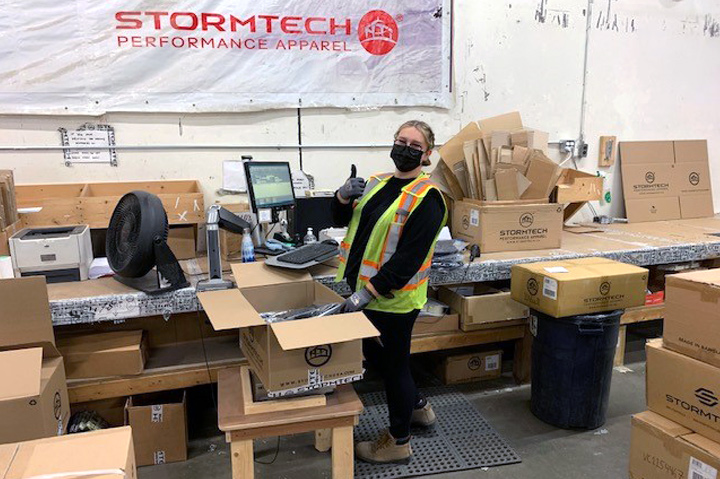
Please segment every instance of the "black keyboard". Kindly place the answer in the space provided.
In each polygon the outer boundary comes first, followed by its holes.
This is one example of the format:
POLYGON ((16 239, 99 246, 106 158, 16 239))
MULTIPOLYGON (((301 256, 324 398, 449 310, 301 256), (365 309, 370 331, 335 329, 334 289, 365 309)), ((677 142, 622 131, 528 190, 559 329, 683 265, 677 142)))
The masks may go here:
POLYGON ((338 253, 338 247, 335 245, 323 243, 315 243, 306 245, 284 254, 277 256, 277 260, 281 262, 299 265, 315 261, 324 261, 333 257, 338 253))

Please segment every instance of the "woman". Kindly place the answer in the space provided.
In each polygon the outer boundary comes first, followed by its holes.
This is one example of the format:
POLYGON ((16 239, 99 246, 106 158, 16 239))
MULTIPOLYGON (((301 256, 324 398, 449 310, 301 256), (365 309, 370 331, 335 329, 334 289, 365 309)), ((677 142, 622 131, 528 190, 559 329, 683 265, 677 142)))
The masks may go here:
POLYGON ((333 205, 333 215, 337 225, 348 226, 348 233, 341 245, 341 264, 336 281, 346 279, 354 293, 343 304, 343 311, 362 311, 381 333, 379 339, 364 340, 363 355, 383 375, 388 403, 390 426, 376 441, 356 444, 356 456, 361 460, 374 463, 409 462, 412 455, 410 444, 410 424, 428 427, 435 423, 436 417, 429 403, 418 394, 410 369, 410 347, 413 325, 426 300, 431 260, 438 236, 447 219, 447 211, 441 192, 422 171, 422 167, 430 164, 429 157, 434 146, 434 134, 426 123, 414 120, 402 124, 395 134, 394 145, 390 154, 395 166, 394 173, 374 175, 367 183, 353 174, 336 193, 333 205))

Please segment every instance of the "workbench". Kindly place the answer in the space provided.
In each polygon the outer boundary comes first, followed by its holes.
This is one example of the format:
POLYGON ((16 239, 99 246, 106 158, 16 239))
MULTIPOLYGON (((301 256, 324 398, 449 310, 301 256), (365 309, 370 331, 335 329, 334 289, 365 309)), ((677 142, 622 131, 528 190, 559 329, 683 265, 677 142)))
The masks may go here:
MULTIPOLYGON (((521 263, 598 256, 640 266, 676 263, 720 258, 720 215, 712 218, 632 224, 594 225, 595 231, 580 233, 564 231, 562 237, 562 248, 558 249, 484 254, 471 265, 448 272, 431 271, 430 285, 441 285, 502 280, 509 279, 512 265, 521 263)), ((124 320, 138 317, 157 316, 168 317, 173 314, 198 311, 199 306, 193 286, 162 295, 150 296, 123 285, 109 278, 76 283, 48 284, 52 317, 54 326, 124 320)), ((335 268, 331 266, 317 266, 311 271, 316 280, 331 286, 340 293, 349 293, 348 285, 334 283, 335 268)), ((189 276, 193 285, 204 277, 202 273, 189 276)), ((201 265, 190 265, 201 270, 201 265)))
MULTIPOLYGON (((561 249, 486 254, 471 264, 449 272, 432 271, 430 284, 439 285, 502 280, 509 279, 511 266, 517 263, 599 256, 641 266, 690 262, 720 258, 720 217, 701 219, 635 224, 594 225, 576 232, 564 231, 561 249)), ((149 322, 161 322, 188 316, 205 322, 205 315, 200 310, 193 287, 157 296, 149 296, 125 286, 110 278, 99 280, 48 285, 53 323, 62 330, 67 325, 113 325, 142 328, 149 322)), ((162 347, 151 359, 145 372, 138 377, 75 381, 69 383, 71 403, 184 387, 215 382, 219 370, 244 364, 236 336, 210 337, 205 342, 191 341, 162 347)), ((531 337, 527 325, 518 321, 493 324, 480 331, 447 333, 413 338, 412 352, 417 353, 513 341, 515 346, 514 377, 521 382, 528 378, 531 337)), ((615 364, 622 364, 625 342, 625 332, 628 324, 662 318, 663 306, 650 306, 627 311, 622 320, 620 342, 615 364)), ((310 271, 317 281, 333 286, 336 291, 348 293, 347 285, 334 283, 334 266, 320 265, 310 271)), ((192 260, 185 268, 193 285, 204 277, 202 260, 192 260)))

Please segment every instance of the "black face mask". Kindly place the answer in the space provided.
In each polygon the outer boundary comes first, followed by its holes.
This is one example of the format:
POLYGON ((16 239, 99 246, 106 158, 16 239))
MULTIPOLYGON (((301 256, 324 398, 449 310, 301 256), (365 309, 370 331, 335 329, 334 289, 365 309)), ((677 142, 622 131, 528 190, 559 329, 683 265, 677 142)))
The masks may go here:
POLYGON ((399 145, 395 144, 392 149, 390 155, 397 169, 402 172, 408 172, 420 166, 424 152, 412 148, 406 145, 399 145))

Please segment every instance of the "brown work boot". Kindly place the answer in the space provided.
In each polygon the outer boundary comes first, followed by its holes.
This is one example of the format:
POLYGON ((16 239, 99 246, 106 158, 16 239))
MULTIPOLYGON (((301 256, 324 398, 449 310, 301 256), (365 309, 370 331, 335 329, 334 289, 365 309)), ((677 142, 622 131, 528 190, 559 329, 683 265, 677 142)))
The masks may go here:
POLYGON ((355 447, 355 454, 358 459, 368 463, 377 464, 396 463, 409 464, 412 456, 412 450, 409 441, 400 445, 396 444, 396 439, 392 436, 388 430, 385 430, 377 440, 357 443, 355 447))
POLYGON ((429 427, 433 426, 437 422, 437 418, 432 407, 429 402, 426 401, 426 403, 423 407, 419 408, 413 410, 411 420, 411 425, 416 426, 425 427, 429 427))

